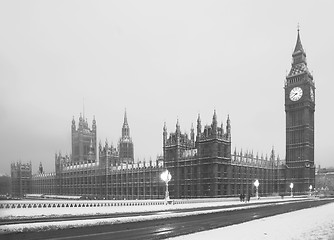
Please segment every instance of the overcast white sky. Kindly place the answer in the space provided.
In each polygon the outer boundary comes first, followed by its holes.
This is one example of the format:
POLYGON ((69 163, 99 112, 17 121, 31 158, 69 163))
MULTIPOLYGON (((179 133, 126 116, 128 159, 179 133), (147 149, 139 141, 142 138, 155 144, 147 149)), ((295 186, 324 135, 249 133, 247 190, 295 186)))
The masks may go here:
POLYGON ((196 128, 197 115, 201 114, 202 124, 211 124, 214 108, 220 121, 226 122, 227 115, 230 115, 232 127, 232 147, 267 154, 273 146, 281 158, 285 158, 285 138, 284 83, 286 72, 290 69, 293 50, 296 42, 298 22, 303 46, 306 50, 309 69, 313 72, 316 87, 315 142, 315 162, 325 167, 333 166, 334 132, 333 96, 334 42, 334 4, 333 0, 313 1, 130 1, 18 1, 5 0, 0 2, 0 172, 10 174, 10 163, 20 160, 24 162, 32 161, 34 173, 41 161, 47 172, 54 171, 54 152, 71 153, 70 133, 72 117, 77 121, 85 103, 85 113, 90 126, 94 115, 97 121, 98 139, 116 144, 120 136, 125 107, 135 148, 135 159, 148 160, 162 153, 162 128, 165 121, 169 132, 173 131, 178 117, 182 131, 190 132, 192 122, 196 128))

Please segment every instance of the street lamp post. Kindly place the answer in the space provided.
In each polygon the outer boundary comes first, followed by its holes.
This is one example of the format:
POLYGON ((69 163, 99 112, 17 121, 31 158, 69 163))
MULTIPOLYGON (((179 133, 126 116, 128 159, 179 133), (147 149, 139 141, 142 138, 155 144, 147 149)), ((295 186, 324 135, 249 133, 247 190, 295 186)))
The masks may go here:
POLYGON ((290 183, 291 193, 291 197, 293 197, 293 190, 294 184, 292 183, 290 183))
POLYGON ((311 196, 313 186, 311 184, 309 187, 309 196, 311 196))
POLYGON ((166 202, 170 200, 169 195, 168 187, 168 183, 171 179, 172 177, 169 171, 167 170, 165 171, 161 174, 161 178, 166 184, 165 200, 166 202))
POLYGON ((259 199, 258 191, 259 181, 256 179, 254 183, 254 185, 256 188, 256 199, 259 199))

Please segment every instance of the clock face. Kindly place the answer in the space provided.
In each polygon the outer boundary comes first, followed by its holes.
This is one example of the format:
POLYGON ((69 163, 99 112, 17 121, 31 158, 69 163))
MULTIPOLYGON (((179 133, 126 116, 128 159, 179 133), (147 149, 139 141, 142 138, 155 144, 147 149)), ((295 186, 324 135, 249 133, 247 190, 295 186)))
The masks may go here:
POLYGON ((289 96, 292 101, 297 101, 302 97, 303 93, 302 89, 299 87, 295 87, 290 91, 290 95, 289 96))
POLYGON ((310 88, 310 97, 313 102, 314 102, 314 92, 312 88, 310 88))

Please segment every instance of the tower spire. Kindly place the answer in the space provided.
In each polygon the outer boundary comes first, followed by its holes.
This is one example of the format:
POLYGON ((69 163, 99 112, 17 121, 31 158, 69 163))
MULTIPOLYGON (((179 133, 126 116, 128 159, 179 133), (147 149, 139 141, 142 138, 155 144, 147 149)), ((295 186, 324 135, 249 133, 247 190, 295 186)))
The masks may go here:
POLYGON ((126 125, 128 125, 127 117, 127 113, 125 108, 124 118, 123 127, 126 125))
POLYGON ((298 23, 297 32, 297 39, 294 51, 293 55, 294 54, 295 54, 299 52, 299 51, 304 52, 304 49, 303 49, 300 37, 300 32, 299 25, 298 23))
POLYGON ((130 136, 130 131, 127 119, 127 115, 126 110, 125 108, 124 119, 122 130, 122 138, 129 138, 130 136))
MULTIPOLYGON (((306 54, 301 43, 300 30, 298 26, 297 33, 297 39, 296 43, 292 56, 292 66, 290 71, 287 77, 287 80, 286 84, 290 84, 292 82, 288 80, 288 78, 293 77, 296 75, 303 74, 301 73, 306 73, 311 76, 307 67, 306 54)), ((293 78, 292 81, 294 80, 293 78)))
POLYGON ((122 136, 119 141, 119 162, 122 163, 133 163, 134 159, 134 153, 133 144, 132 140, 130 136, 130 130, 127 119, 127 113, 125 108, 123 127, 122 128, 122 136))

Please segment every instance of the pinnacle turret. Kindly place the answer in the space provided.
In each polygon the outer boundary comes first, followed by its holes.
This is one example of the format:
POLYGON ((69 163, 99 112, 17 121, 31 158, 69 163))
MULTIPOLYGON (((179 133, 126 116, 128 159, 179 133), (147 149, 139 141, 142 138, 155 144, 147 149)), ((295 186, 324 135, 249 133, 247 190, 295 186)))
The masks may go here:
POLYGON ((214 110, 213 119, 213 124, 217 124, 217 119, 216 110, 214 110))
POLYGON ((228 114, 226 129, 227 138, 230 140, 231 140, 231 127, 229 115, 228 114))
POLYGON ((39 169, 39 174, 43 174, 44 172, 42 164, 42 162, 40 162, 39 169))
POLYGON ((180 132, 180 128, 179 119, 177 119, 176 128, 176 133, 179 133, 180 135, 181 130, 180 132))
POLYGON ((194 127, 192 122, 191 129, 190 137, 193 144, 195 143, 195 140, 194 127))
POLYGON ((163 131, 166 132, 167 132, 167 128, 166 123, 165 121, 164 124, 163 131))
POLYGON ((217 132, 217 119, 216 110, 214 110, 213 118, 212 123, 212 130, 215 135, 217 132))
POLYGON ((200 114, 198 114, 197 123, 197 136, 200 136, 202 127, 201 124, 200 114))
POLYGON ((167 139, 167 129, 166 122, 164 122, 163 131, 163 145, 165 146, 167 139))
POLYGON ((78 126, 80 130, 81 128, 82 130, 84 123, 82 116, 82 113, 80 113, 79 122, 78 126))

